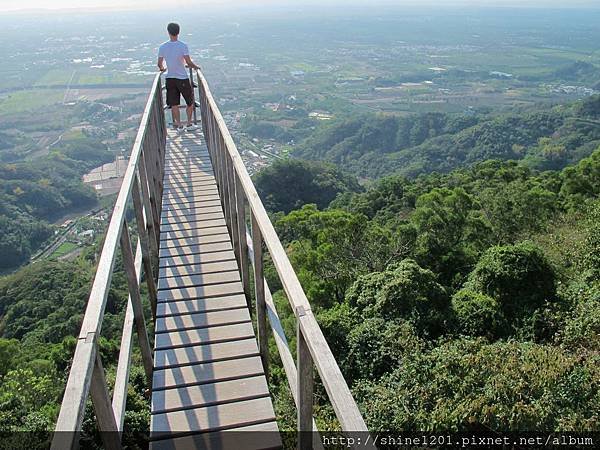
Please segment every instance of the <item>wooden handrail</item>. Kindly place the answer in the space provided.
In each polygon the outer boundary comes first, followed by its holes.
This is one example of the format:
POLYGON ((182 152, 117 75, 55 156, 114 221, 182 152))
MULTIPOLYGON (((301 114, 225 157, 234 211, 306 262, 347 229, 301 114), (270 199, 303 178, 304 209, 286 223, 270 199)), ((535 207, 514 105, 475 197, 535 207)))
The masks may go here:
MULTIPOLYGON (((311 435, 304 432, 313 431, 312 378, 313 363, 319 374, 343 431, 348 432, 368 432, 366 425, 311 309, 310 304, 262 203, 206 81, 201 71, 196 71, 203 130, 213 165, 228 227, 236 248, 236 255, 243 273, 247 264, 248 244, 252 243, 253 250, 251 258, 255 276, 262 277, 262 249, 263 242, 270 255, 297 322, 298 366, 296 380, 292 380, 296 368, 287 363, 286 373, 297 404, 300 448, 312 448, 311 435), (247 238, 245 201, 249 206, 249 213, 252 226, 252 235, 247 238)), ((259 338, 259 347, 263 361, 268 361, 267 349, 263 335, 266 327, 263 321, 277 317, 276 311, 266 314, 275 304, 265 304, 267 287, 260 279, 255 281, 259 338)), ((280 352, 284 344, 279 339, 278 346, 280 352)), ((277 327, 281 324, 271 324, 277 327)))
POLYGON ((105 449, 121 448, 119 434, 123 429, 133 332, 135 326, 141 347, 142 358, 149 384, 152 376, 152 355, 146 330, 139 285, 143 268, 154 315, 156 302, 156 276, 152 271, 152 258, 156 258, 159 241, 160 214, 163 172, 166 138, 166 124, 164 115, 160 73, 156 75, 152 85, 128 164, 109 224, 78 339, 52 443, 52 450, 77 448, 88 395, 91 395, 105 449), (98 343, 118 249, 122 251, 124 267, 129 287, 129 296, 125 317, 114 392, 110 400, 98 349, 98 343), (139 235, 135 257, 132 249, 128 226, 124 216, 132 200, 139 235))

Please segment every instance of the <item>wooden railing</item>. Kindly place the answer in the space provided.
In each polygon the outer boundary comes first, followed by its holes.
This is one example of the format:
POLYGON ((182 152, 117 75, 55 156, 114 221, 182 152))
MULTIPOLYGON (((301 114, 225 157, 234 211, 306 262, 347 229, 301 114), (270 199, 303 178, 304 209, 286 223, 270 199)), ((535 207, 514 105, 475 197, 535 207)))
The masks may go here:
MULTIPOLYGON (((166 129, 160 76, 157 75, 152 86, 124 179, 114 207, 80 332, 52 444, 53 450, 77 448, 87 399, 90 394, 105 449, 121 449, 120 436, 123 429, 134 329, 136 330, 147 380, 151 384, 153 363, 142 305, 139 284, 143 273, 146 282, 154 321, 156 305, 156 275, 152 269, 158 253, 166 129), (109 394, 98 348, 98 342, 119 245, 129 288, 129 293, 112 400, 109 394), (134 257, 126 214, 130 201, 135 212, 138 234, 137 248, 134 257)), ((200 109, 204 135, 212 162, 226 220, 240 267, 244 289, 250 299, 250 267, 253 271, 259 350, 266 372, 268 372, 268 329, 270 325, 297 409, 300 449, 320 448, 313 416, 313 373, 316 368, 343 431, 348 432, 368 432, 365 423, 317 322, 304 292, 253 184, 203 75, 196 71, 196 101, 200 109), (263 272, 263 246, 268 251, 296 318, 297 326, 297 367, 292 355, 263 272)))
POLYGON ((244 289, 250 296, 250 264, 253 268, 259 348, 265 370, 269 370, 267 320, 271 326, 297 409, 298 447, 302 449, 311 449, 319 444, 315 440, 313 414, 313 366, 316 368, 343 431, 348 432, 368 432, 365 423, 319 326, 307 298, 261 201, 205 79, 201 72, 197 70, 196 74, 203 131, 211 158, 226 219, 242 274, 244 289), (263 243, 269 253, 279 278, 296 318, 297 328, 297 369, 290 351, 269 290, 263 274, 263 243), (251 225, 251 234, 247 230, 247 220, 251 225))
POLYGON ((160 74, 154 80, 120 190, 111 217, 76 347, 52 443, 52 449, 59 450, 77 448, 87 399, 90 394, 105 449, 121 449, 120 436, 123 430, 133 340, 134 326, 137 333, 144 368, 148 383, 152 382, 153 361, 142 304, 139 284, 143 273, 147 285, 153 318, 156 310, 156 275, 153 271, 153 263, 158 257, 159 233, 166 134, 166 126, 163 104, 160 74), (107 299, 119 247, 128 284, 129 291, 112 400, 109 394, 98 346, 107 299), (137 247, 134 257, 126 214, 131 201, 133 205, 138 231, 137 247))

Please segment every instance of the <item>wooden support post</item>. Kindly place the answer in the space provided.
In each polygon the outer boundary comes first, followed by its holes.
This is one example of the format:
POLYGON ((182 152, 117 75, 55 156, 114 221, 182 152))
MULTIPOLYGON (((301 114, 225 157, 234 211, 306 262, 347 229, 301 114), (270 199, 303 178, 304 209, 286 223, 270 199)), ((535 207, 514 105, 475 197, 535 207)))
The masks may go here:
POLYGON ((196 99, 196 97, 194 89, 194 85, 193 70, 190 66, 189 69, 189 80, 191 87, 192 92, 193 112, 193 119, 194 123, 197 123, 196 99))
POLYGON ((151 151, 144 144, 142 152, 142 159, 146 174, 148 185, 149 199, 152 212, 153 224, 156 231, 157 244, 158 246, 160 237, 158 230, 160 230, 160 211, 161 205, 158 200, 158 194, 156 184, 156 176, 154 163, 151 154, 150 156, 151 151))
POLYGON ((134 315, 132 305, 131 297, 129 295, 124 321, 121 339, 112 400, 112 407, 116 422, 119 432, 123 432, 129 377, 130 373, 132 346, 133 348, 133 330, 135 323, 134 315))
MULTIPOLYGON (((156 150, 152 145, 152 117, 150 116, 148 127, 144 136, 142 147, 146 165, 146 169, 149 170, 148 180, 151 185, 151 200, 154 206, 156 214, 156 218, 159 219, 161 213, 160 194, 158 182, 159 173, 156 150)), ((159 221, 156 225, 158 230, 159 221)))
MULTIPOLYGON (((225 217, 229 229, 231 232, 231 220, 229 204, 229 185, 227 175, 227 167, 228 157, 223 142, 218 135, 215 138, 215 146, 219 161, 219 168, 221 184, 220 195, 225 217)), ((217 130, 216 125, 214 130, 217 130)))
POLYGON ((151 189, 148 182, 148 174, 143 154, 139 160, 138 172, 140 181, 142 200, 147 221, 148 232, 150 239, 150 247, 154 258, 158 259, 158 247, 160 239, 159 231, 160 227, 156 227, 157 220, 155 216, 156 212, 151 202, 150 189, 151 189))
POLYGON ((250 287, 249 268, 248 255, 247 240, 245 239, 246 229, 246 219, 245 198, 242 186, 237 174, 233 171, 233 178, 236 196, 237 214, 237 228, 236 232, 238 240, 240 259, 240 267, 244 291, 249 303, 251 298, 250 287))
POLYGON ((158 109, 158 104, 159 103, 155 102, 155 111, 154 115, 151 120, 152 126, 152 135, 153 147, 155 151, 157 167, 157 173, 158 195, 159 205, 162 198, 163 192, 164 160, 161 141, 160 132, 159 117, 161 113, 158 109))
POLYGON ((161 202, 162 196, 162 178, 158 152, 154 142, 154 136, 155 128, 151 120, 150 125, 149 133, 145 142, 145 148, 148 148, 152 159, 153 169, 152 167, 153 179, 155 186, 155 190, 157 214, 157 229, 160 229, 160 218, 162 210, 162 206, 161 202))
POLYGON ((148 293, 151 305, 153 319, 155 320, 157 303, 157 289, 154 276, 150 252, 149 240, 146 227, 147 218, 144 217, 143 207, 140 196, 138 177, 134 177, 132 194, 139 238, 141 246, 143 264, 146 282, 148 289, 148 293))
POLYGON ((208 125, 208 115, 206 109, 206 104, 202 99, 201 104, 201 122, 204 138, 206 144, 214 167, 216 168, 215 157, 213 149, 211 145, 209 145, 210 138, 209 133, 210 133, 208 125))
POLYGON ((63 400, 50 450, 78 449, 79 437, 84 417, 86 400, 89 393, 96 356, 95 333, 90 333, 84 338, 78 339, 64 395, 63 400))
POLYGON ((100 433, 105 449, 110 450, 121 450, 120 436, 114 416, 102 365, 99 352, 96 352, 96 358, 90 388, 90 392, 100 433))
MULTIPOLYGON (((124 321, 118 360, 113 391, 112 406, 117 426, 122 434, 125 415, 127 395, 133 342, 133 332, 135 324, 135 319, 131 295, 129 295, 127 305, 124 321)), ((135 257, 135 265, 136 275, 138 282, 141 278, 142 268, 142 255, 141 244, 138 240, 135 257)))
POLYGON ((142 359, 149 386, 152 381, 153 368, 152 351, 149 342, 143 310, 137 277, 135 269, 135 263, 132 251, 127 221, 124 221, 121 236, 121 245, 124 267, 127 278, 133 308, 138 339, 141 349, 142 359))
POLYGON ((313 449, 312 442, 313 389, 313 362, 300 322, 306 315, 304 308, 300 306, 296 309, 297 322, 297 356, 298 378, 298 391, 297 395, 298 399, 297 424, 298 430, 298 450, 309 450, 313 449))
POLYGON ((262 235, 254 214, 251 211, 252 223, 252 237, 253 259, 255 290, 257 317, 258 339, 259 349, 266 377, 269 378, 268 342, 267 327, 267 313, 265 293, 265 287, 263 267, 262 235))
POLYGON ((221 169, 222 185, 223 189, 222 194, 222 203, 227 224, 230 234, 231 232, 231 212, 229 199, 230 197, 230 184, 228 174, 228 165, 229 163, 228 156, 224 147, 223 141, 219 138, 217 141, 216 146, 218 152, 221 160, 221 164, 220 165, 221 169))
POLYGON ((236 194, 235 183, 235 178, 233 166, 230 156, 225 149, 226 172, 227 188, 227 202, 229 211, 230 223, 230 234, 232 238, 235 256, 241 268, 240 239, 238 225, 238 219, 236 194))
POLYGON ((225 184, 223 175, 224 157, 224 153, 221 148, 217 145, 216 134, 216 130, 212 116, 209 114, 207 119, 208 121, 209 136, 210 138, 207 144, 211 150, 215 164, 214 168, 215 178, 216 178, 222 206, 224 207, 225 191, 225 184))
POLYGON ((161 86, 163 85, 160 79, 158 81, 159 89, 157 89, 156 96, 157 107, 159 120, 160 130, 160 141, 161 157, 164 162, 166 146, 167 128, 166 120, 164 110, 164 105, 161 86))

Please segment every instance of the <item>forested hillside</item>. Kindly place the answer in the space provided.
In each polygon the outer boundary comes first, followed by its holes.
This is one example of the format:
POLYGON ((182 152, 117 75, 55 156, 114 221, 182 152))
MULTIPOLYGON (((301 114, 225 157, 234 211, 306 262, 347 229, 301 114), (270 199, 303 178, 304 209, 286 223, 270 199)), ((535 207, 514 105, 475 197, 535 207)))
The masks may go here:
POLYGON ((258 192, 268 210, 288 212, 305 204, 315 204, 321 208, 327 207, 340 193, 351 192, 359 192, 363 190, 356 179, 342 171, 334 165, 317 162, 294 159, 278 160, 268 167, 260 171, 253 179, 258 192))
POLYGON ((323 126, 319 130, 296 147, 294 155, 304 159, 330 161, 362 178, 374 178, 395 173, 411 176, 434 172, 447 172, 462 166, 489 159, 512 160, 523 160, 527 166, 541 170, 560 169, 591 154, 600 143, 600 96, 595 96, 568 106, 557 106, 551 109, 535 110, 520 113, 458 116, 440 113, 432 113, 402 117, 372 115, 323 126))
POLYGON ((96 202, 96 195, 93 189, 81 183, 81 176, 92 168, 111 160, 112 156, 106 145, 100 143, 95 139, 83 136, 71 141, 67 140, 47 155, 32 160, 10 163, 0 163, 0 255, 0 269, 15 267, 27 261, 31 255, 54 232, 48 222, 59 218, 74 209, 80 209, 93 206, 96 202))
MULTIPOLYGON (((540 172, 513 161, 490 160, 444 174, 430 174, 411 179, 400 176, 382 178, 364 193, 343 192, 325 209, 308 204, 287 214, 274 214, 277 231, 282 238, 328 341, 360 405, 370 429, 410 431, 521 431, 598 430, 600 377, 600 147, 590 157, 560 171, 540 172)), ((292 406, 281 381, 277 397, 277 410, 283 420, 292 421, 292 406)), ((293 317, 281 292, 275 294, 289 336, 293 336, 293 317)), ((318 407, 320 420, 331 421, 332 412, 325 402, 318 407)), ((301 186, 286 187, 292 192, 303 191, 301 186)))
MULTIPOLYGON (((95 254, 98 250, 97 245, 73 262, 44 261, 30 265, 14 274, 0 279, 0 449, 43 449, 48 447, 58 413, 74 350, 95 270, 95 254)), ((99 345, 109 384, 114 383, 115 367, 118 356, 123 316, 128 292, 124 273, 118 270, 114 275, 99 345)), ((144 393, 147 385, 138 353, 134 353, 125 421, 124 445, 138 445, 141 438, 140 433, 146 433, 149 425, 149 405, 144 393)), ((82 438, 84 448, 98 448, 99 438, 93 418, 93 411, 89 403, 82 438)))
MULTIPOLYGON (((335 356, 372 430, 467 432, 479 430, 520 431, 597 430, 600 388, 600 147, 588 157, 561 170, 541 172, 516 161, 488 160, 443 174, 431 173, 412 178, 396 175, 379 179, 365 191, 352 176, 329 164, 291 160, 279 162, 255 180, 335 356)), ((6 439, 22 436, 13 431, 28 431, 26 446, 43 448, 56 419, 74 345, 93 276, 99 242, 73 262, 40 262, 0 280, 0 427, 6 439)), ((110 385, 113 381, 123 311, 127 296, 124 274, 117 270, 109 297, 100 346, 110 385)), ((149 407, 144 395, 146 383, 135 354, 126 420, 125 443, 137 442, 148 429, 149 407)), ((295 410, 281 367, 273 363, 271 385, 281 429, 294 429, 295 410)), ((294 347, 295 322, 280 286, 268 266, 266 272, 288 337, 294 347)), ((335 429, 333 412, 322 395, 317 395, 317 423, 335 429)), ((93 446, 98 439, 89 408, 84 426, 84 441, 93 446)), ((23 442, 7 441, 7 448, 23 447, 23 442)), ((277 362, 275 345, 271 342, 272 359, 277 362)))

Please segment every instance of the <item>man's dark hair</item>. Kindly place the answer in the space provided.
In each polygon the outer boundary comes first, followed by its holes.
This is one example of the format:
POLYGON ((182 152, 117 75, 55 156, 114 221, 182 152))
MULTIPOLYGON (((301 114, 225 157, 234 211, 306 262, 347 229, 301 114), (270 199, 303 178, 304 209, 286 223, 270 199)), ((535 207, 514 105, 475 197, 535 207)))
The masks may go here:
POLYGON ((178 36, 180 32, 180 28, 179 24, 175 23, 169 23, 167 27, 167 30, 170 35, 174 36, 178 36))

